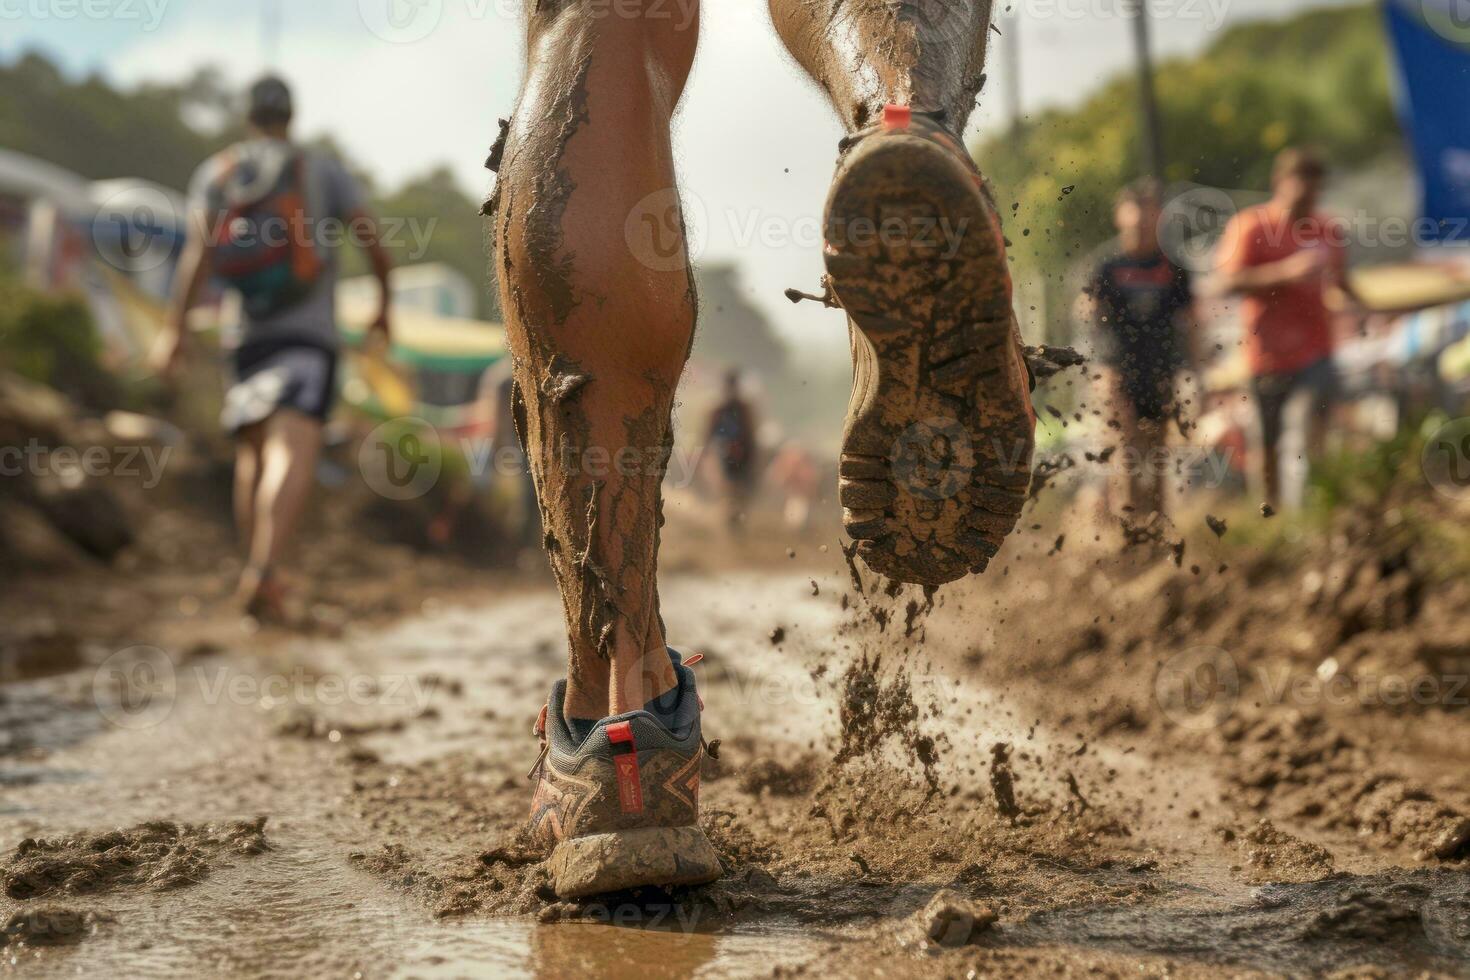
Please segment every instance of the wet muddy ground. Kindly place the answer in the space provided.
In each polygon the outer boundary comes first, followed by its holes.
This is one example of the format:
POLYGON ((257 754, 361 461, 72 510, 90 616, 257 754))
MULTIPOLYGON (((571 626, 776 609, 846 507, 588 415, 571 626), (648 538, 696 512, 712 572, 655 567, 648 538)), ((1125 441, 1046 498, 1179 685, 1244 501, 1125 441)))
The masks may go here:
POLYGON ((536 747, 530 724, 564 658, 559 603, 545 586, 427 596, 397 619, 301 636, 245 631, 211 607, 175 606, 58 672, 0 686, 0 965, 20 975, 196 974, 418 976, 504 975, 719 976, 782 975, 1470 976, 1470 713, 1453 687, 1470 666, 1466 584, 1434 578, 1412 543, 1377 526, 1342 529, 1298 554, 1240 553, 1205 530, 1176 565, 1173 544, 1121 550, 1118 528, 1072 528, 1059 554, 1051 522, 1018 536, 988 576, 927 598, 848 570, 839 550, 802 546, 757 571, 682 567, 665 585, 666 620, 676 644, 700 653, 707 736, 722 743, 705 774, 704 819, 728 872, 715 886, 669 895, 655 890, 574 905, 553 900, 537 853, 520 838, 536 747), (1423 684, 1400 699, 1384 679, 1423 684))

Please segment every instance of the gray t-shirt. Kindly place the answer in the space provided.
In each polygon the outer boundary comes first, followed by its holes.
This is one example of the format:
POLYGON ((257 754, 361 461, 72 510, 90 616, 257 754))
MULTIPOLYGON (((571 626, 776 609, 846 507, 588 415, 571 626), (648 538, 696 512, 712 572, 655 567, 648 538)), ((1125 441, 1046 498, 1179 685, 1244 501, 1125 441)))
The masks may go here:
POLYGON ((338 276, 338 251, 343 244, 358 239, 350 222, 363 209, 364 199, 358 183, 334 157, 284 141, 262 138, 239 143, 207 160, 194 174, 189 187, 189 206, 196 221, 203 219, 211 228, 232 201, 258 187, 263 195, 275 186, 284 167, 292 164, 299 153, 304 156, 305 228, 324 262, 323 273, 307 295, 299 302, 266 318, 253 318, 243 312, 238 328, 223 340, 230 347, 258 341, 298 340, 335 350, 338 346, 335 293, 338 276), (225 179, 231 173, 237 175, 233 181, 225 179))

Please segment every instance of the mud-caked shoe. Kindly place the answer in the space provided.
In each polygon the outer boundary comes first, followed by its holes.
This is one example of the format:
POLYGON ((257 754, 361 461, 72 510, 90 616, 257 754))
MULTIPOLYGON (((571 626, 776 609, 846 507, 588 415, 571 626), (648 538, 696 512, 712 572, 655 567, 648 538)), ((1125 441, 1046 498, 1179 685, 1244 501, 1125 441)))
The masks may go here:
POLYGON ((678 689, 661 699, 668 710, 638 710, 589 723, 590 731, 576 732, 563 716, 566 681, 557 681, 534 729, 542 741, 542 755, 531 775, 537 780, 531 815, 531 832, 551 850, 548 865, 554 890, 561 898, 578 898, 646 886, 685 886, 713 882, 722 872, 718 855, 698 825, 700 770, 704 755, 700 721, 701 707, 692 671, 673 653, 678 689))
POLYGON ((875 571, 904 582, 935 586, 984 570, 1020 517, 1030 483, 1035 424, 1030 378, 1012 308, 1012 288, 998 215, 981 176, 959 139, 932 116, 890 105, 877 125, 843 140, 838 168, 826 207, 824 256, 832 294, 848 315, 854 361, 854 381, 839 468, 844 524, 863 560, 875 571))

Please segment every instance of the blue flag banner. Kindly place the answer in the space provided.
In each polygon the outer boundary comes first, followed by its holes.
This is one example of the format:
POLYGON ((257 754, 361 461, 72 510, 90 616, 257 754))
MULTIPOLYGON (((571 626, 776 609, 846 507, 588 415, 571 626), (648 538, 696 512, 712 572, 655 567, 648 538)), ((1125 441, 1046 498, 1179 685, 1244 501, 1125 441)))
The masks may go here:
POLYGON ((1423 216, 1435 225, 1427 240, 1470 244, 1470 0, 1386 0, 1387 28, 1396 50, 1402 89, 1401 114, 1421 175, 1423 216))

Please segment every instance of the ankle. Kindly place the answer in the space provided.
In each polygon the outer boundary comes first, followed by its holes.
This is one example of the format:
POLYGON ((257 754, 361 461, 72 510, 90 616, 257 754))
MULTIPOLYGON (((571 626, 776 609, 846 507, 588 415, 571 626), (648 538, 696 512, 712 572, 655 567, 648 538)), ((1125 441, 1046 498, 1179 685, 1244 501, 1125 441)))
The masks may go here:
POLYGON ((666 647, 661 642, 652 649, 624 658, 614 654, 608 705, 610 714, 617 714, 645 708, 649 703, 678 687, 678 680, 666 647))
POLYGON ((573 682, 569 682, 563 704, 563 715, 566 720, 584 720, 595 721, 607 716, 608 694, 605 685, 598 690, 592 688, 580 687, 573 682))

